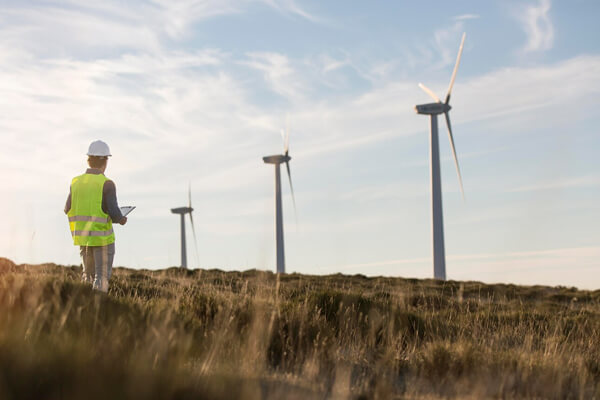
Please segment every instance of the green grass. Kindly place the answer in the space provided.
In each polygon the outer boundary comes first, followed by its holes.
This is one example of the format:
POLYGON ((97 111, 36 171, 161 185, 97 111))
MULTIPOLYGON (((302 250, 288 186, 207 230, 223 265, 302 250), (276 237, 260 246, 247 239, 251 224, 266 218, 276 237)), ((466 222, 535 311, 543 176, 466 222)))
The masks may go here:
POLYGON ((335 275, 323 277, 292 274, 279 277, 269 272, 184 271, 173 268, 160 271, 115 270, 108 295, 99 294, 79 282, 81 267, 15 265, 6 259, 0 259, 0 399, 231 399, 276 399, 501 398, 600 399, 600 291, 580 291, 575 288, 507 285, 335 275))

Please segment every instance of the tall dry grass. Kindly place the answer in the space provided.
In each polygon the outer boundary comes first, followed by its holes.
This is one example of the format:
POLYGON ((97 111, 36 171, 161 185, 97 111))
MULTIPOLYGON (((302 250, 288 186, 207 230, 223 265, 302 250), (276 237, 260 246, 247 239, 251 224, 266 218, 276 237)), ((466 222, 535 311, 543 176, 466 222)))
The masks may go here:
POLYGON ((279 277, 269 272, 184 271, 176 269, 157 271, 115 270, 108 296, 97 293, 79 282, 80 267, 14 265, 7 260, 0 260, 0 399, 78 399, 83 398, 198 399, 417 398, 600 398, 600 291, 589 292, 568 288, 531 287, 335 275, 320 277, 291 274, 279 277))

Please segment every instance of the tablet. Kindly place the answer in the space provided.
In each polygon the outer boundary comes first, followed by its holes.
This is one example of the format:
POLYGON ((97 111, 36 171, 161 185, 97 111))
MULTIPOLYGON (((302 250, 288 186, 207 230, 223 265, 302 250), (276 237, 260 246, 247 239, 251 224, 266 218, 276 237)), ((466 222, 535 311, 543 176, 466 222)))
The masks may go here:
POLYGON ((135 206, 123 206, 119 208, 123 216, 126 216, 137 207, 135 206))

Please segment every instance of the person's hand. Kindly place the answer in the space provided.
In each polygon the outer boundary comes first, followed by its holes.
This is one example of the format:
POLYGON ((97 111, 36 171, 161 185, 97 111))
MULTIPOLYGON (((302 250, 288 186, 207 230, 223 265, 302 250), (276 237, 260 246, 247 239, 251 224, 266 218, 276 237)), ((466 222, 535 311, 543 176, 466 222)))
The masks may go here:
POLYGON ((127 217, 123 216, 118 223, 121 225, 125 225, 127 222, 127 217))

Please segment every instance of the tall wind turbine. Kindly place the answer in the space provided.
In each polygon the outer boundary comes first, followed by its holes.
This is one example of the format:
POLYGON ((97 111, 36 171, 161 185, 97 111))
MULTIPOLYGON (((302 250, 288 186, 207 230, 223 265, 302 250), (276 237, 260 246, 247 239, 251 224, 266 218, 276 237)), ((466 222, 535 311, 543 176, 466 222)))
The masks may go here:
POLYGON ((416 105, 415 108, 418 114, 430 115, 430 166, 431 188, 432 222, 433 256, 434 279, 446 280, 445 254, 443 224, 442 198, 441 185, 439 147, 437 116, 443 113, 446 121, 450 143, 458 176, 462 196, 464 201, 464 193, 462 181, 453 138, 449 116, 450 107, 449 102, 453 85, 455 80, 460 61, 466 34, 463 34, 458 54, 444 103, 428 88, 419 82, 419 87, 435 100, 435 103, 416 105))
POLYGON ((275 164, 275 225, 276 247, 276 269, 277 273, 285 273, 285 263, 284 244, 283 223, 281 189, 280 164, 285 163, 287 171, 294 206, 294 210, 296 210, 295 200, 292 183, 289 162, 291 158, 289 155, 289 123, 286 123, 286 131, 281 130, 284 146, 284 154, 267 156, 263 157, 263 161, 268 164, 275 164))
POLYGON ((196 248, 196 253, 198 253, 196 236, 194 223, 192 213, 193 211, 191 197, 191 185, 188 192, 188 207, 180 207, 171 209, 172 213, 180 215, 181 227, 181 267, 187 269, 187 257, 186 246, 185 223, 185 214, 189 214, 191 224, 196 248))

